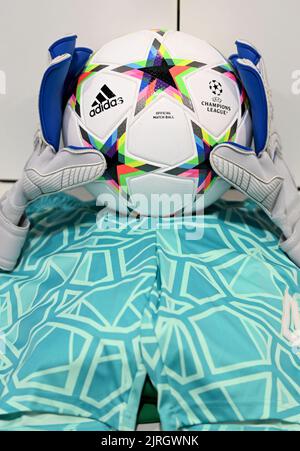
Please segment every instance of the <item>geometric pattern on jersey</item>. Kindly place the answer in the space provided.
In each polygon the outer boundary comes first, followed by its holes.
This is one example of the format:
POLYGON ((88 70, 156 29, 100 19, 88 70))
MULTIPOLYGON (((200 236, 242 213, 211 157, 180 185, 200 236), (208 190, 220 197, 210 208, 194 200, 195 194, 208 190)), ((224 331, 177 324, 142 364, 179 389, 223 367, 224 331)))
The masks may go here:
MULTIPOLYGON (((95 135, 84 128, 84 123, 80 127, 80 132, 85 145, 98 150, 107 155, 108 171, 99 179, 106 182, 128 200, 128 190, 127 179, 155 171, 175 175, 180 177, 198 179, 197 195, 201 195, 211 188, 217 179, 217 176, 210 166, 209 156, 211 149, 218 144, 231 140, 235 140, 238 127, 249 107, 245 90, 233 70, 231 64, 224 64, 210 69, 232 80, 239 87, 241 110, 241 115, 225 133, 222 137, 216 140, 202 127, 191 120, 197 152, 197 156, 181 165, 168 171, 149 163, 127 156, 126 147, 126 127, 119 144, 118 139, 121 132, 115 129, 106 142, 101 142, 95 135)), ((135 115, 139 114, 163 93, 167 94, 194 113, 194 107, 185 83, 185 77, 206 66, 206 63, 189 60, 172 58, 169 51, 158 39, 154 39, 147 58, 141 61, 131 63, 112 69, 112 71, 140 80, 139 94, 136 102, 135 115)), ((110 67, 106 65, 92 64, 88 62, 86 67, 79 78, 76 90, 68 103, 80 118, 81 116, 81 102, 83 82, 105 69, 110 67)), ((120 126, 123 133, 126 120, 125 119, 120 126)), ((165 35, 162 31, 161 36, 165 35)))
POLYGON ((204 235, 195 240, 187 239, 186 229, 177 227, 176 218, 171 228, 146 229, 140 221, 132 228, 119 225, 118 219, 101 216, 100 229, 95 225, 97 210, 63 195, 38 200, 29 210, 32 228, 20 262, 12 274, 0 273, 0 327, 6 342, 6 348, 0 359, 0 430, 134 430, 143 384, 148 373, 158 391, 161 422, 164 430, 300 430, 300 357, 281 333, 284 295, 288 289, 291 296, 299 300, 300 271, 279 249, 277 231, 266 216, 251 203, 233 205, 220 202, 207 210, 203 223, 193 223, 204 235))

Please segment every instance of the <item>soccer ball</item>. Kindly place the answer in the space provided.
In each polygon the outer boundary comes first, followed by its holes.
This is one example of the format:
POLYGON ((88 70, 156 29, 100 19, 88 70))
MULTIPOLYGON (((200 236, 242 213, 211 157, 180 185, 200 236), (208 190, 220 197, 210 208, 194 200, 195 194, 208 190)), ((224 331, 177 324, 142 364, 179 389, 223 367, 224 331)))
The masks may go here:
POLYGON ((133 211, 142 216, 167 216, 200 211, 217 201, 230 187, 214 173, 209 162, 209 155, 212 148, 220 143, 230 141, 249 146, 252 139, 252 124, 246 94, 230 63, 214 48, 205 42, 181 32, 154 30, 130 34, 108 43, 91 57, 79 79, 76 90, 68 102, 64 115, 63 136, 65 145, 94 148, 105 155, 108 168, 103 177, 88 186, 89 191, 102 203, 125 214, 133 211))

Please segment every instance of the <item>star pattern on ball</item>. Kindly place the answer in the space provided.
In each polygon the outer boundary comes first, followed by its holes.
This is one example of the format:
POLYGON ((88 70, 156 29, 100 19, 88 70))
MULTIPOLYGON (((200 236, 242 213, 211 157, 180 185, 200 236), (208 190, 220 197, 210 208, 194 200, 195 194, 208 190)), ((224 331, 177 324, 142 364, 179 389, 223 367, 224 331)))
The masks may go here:
POLYGON ((162 93, 166 93, 189 109, 194 112, 194 107, 184 80, 186 76, 205 66, 205 63, 190 60, 178 59, 173 59, 162 43, 155 39, 152 45, 148 56, 146 60, 125 65, 115 68, 114 71, 141 80, 140 88, 135 113, 136 116, 149 105, 162 93))

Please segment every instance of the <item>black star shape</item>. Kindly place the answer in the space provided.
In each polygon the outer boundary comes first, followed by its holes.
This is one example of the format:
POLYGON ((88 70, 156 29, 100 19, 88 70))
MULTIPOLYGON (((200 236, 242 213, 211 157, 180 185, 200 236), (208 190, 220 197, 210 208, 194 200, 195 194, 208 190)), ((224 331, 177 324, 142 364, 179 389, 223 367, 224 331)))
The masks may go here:
POLYGON ((169 65, 165 59, 161 60, 161 65, 157 66, 159 65, 149 67, 139 68, 140 71, 145 73, 146 74, 150 75, 151 79, 151 81, 153 81, 157 79, 161 81, 166 85, 171 86, 177 90, 178 88, 177 84, 172 75, 171 70, 175 66, 173 65, 169 65))

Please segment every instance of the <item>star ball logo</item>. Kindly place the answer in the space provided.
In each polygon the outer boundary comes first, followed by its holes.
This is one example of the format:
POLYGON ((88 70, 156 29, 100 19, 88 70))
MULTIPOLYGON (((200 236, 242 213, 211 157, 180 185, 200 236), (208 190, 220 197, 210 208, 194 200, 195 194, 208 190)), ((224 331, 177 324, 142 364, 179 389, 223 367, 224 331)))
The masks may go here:
POLYGON ((116 94, 105 84, 106 85, 103 85, 94 102, 92 105, 92 109, 90 112, 90 116, 93 117, 103 112, 115 107, 124 103, 124 99, 121 97, 117 98, 116 94))

